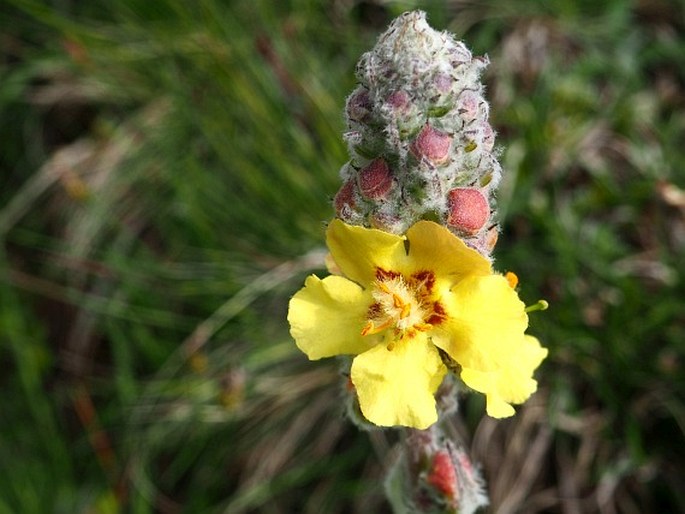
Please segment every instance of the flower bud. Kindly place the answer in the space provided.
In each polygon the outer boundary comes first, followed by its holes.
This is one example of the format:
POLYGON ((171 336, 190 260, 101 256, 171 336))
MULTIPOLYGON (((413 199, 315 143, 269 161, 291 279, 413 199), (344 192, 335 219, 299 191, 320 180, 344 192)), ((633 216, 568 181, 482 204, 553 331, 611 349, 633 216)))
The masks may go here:
POLYGON ((334 199, 334 206, 338 217, 342 219, 348 219, 356 207, 355 192, 355 182, 353 178, 345 182, 337 193, 334 199))
POLYGON ((415 156, 420 159, 425 158, 432 163, 436 165, 444 164, 448 161, 452 139, 449 135, 435 129, 427 123, 412 144, 410 149, 415 156))
POLYGON ((451 500, 458 500, 459 494, 457 474, 450 453, 445 450, 441 450, 434 455, 431 470, 427 477, 427 482, 445 496, 451 500))
POLYGON ((414 11, 399 16, 378 40, 374 48, 362 55, 356 68, 358 84, 347 99, 345 108, 346 130, 344 136, 351 158, 339 173, 343 183, 354 179, 354 186, 349 185, 336 196, 336 209, 343 220, 349 223, 400 234, 420 219, 434 219, 436 214, 457 236, 469 239, 468 244, 488 258, 493 238, 485 238, 488 219, 494 216, 489 209, 502 172, 494 150, 495 134, 488 122, 489 108, 480 77, 488 62, 487 57, 477 57, 451 34, 431 29, 424 12, 414 11), (467 186, 480 192, 455 193, 451 203, 447 193, 451 188, 467 186))
POLYGON ((441 93, 445 94, 450 92, 452 88, 454 83, 454 79, 449 75, 444 73, 440 73, 435 76, 434 81, 434 85, 437 90, 441 93))
POLYGON ((392 173, 384 159, 377 158, 359 172, 359 188, 362 195, 367 198, 375 200, 385 197, 390 190, 393 184, 392 173))
POLYGON ((471 188, 456 188, 449 191, 448 196, 448 207, 447 224, 456 229, 467 234, 472 235, 476 233, 486 224, 490 217, 490 210, 487 199, 481 191, 471 188))
POLYGON ((404 113, 409 109, 409 105, 411 100, 409 95, 406 91, 402 90, 397 90, 392 93, 388 96, 386 100, 388 105, 392 108, 397 112, 404 113))
POLYGON ((465 514, 473 514, 488 503, 483 487, 483 481, 478 471, 472 464, 463 447, 445 439, 443 433, 433 427, 425 431, 414 431, 406 439, 398 459, 391 468, 385 486, 386 492, 395 512, 422 514, 454 513, 465 514))
POLYGON ((359 87, 347 98, 347 114, 350 120, 360 122, 364 121, 372 110, 372 103, 369 95, 369 91, 363 87, 359 87))

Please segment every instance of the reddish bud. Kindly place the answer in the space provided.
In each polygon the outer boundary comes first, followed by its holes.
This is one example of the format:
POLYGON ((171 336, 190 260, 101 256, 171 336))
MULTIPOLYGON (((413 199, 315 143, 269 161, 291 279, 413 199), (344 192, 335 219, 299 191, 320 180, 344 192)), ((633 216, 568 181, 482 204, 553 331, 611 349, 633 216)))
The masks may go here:
POLYGON ((356 121, 363 121, 372 110, 372 105, 368 90, 360 88, 355 91, 347 100, 347 114, 350 119, 356 121))
POLYGON ((380 199, 386 196, 393 184, 392 173, 384 159, 377 158, 359 172, 359 188, 362 195, 370 199, 380 199))
POLYGON ((403 112, 407 110, 410 103, 410 96, 406 91, 402 90, 398 90, 390 94, 387 98, 387 102, 395 111, 403 112))
POLYGON ((434 487, 448 498, 453 499, 458 499, 458 481, 457 474, 449 453, 446 451, 439 451, 433 458, 432 468, 427 478, 428 483, 434 487))
POLYGON ((479 190, 470 188, 455 188, 448 192, 448 212, 447 223, 451 226, 459 230, 468 234, 475 234, 486 224, 490 216, 490 211, 487 199, 479 190))
POLYGON ((426 124, 412 144, 410 148, 413 154, 418 158, 424 158, 437 165, 445 163, 449 157, 449 152, 452 139, 449 135, 435 129, 428 124, 426 124))
POLYGON ((337 193, 334 199, 334 205, 338 218, 346 219, 349 211, 354 209, 356 207, 355 194, 354 196, 355 188, 354 180, 351 179, 344 183, 343 185, 337 193))

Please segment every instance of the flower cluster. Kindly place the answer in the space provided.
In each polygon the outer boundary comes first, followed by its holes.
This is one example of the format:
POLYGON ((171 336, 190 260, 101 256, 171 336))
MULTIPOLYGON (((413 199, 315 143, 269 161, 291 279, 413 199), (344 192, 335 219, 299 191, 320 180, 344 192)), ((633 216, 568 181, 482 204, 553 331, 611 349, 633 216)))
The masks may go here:
POLYGON ((548 353, 534 337, 524 334, 529 324, 525 306, 517 295, 515 275, 502 276, 492 270, 490 255, 497 238, 494 192, 502 173, 494 151, 494 132, 488 122, 488 107, 479 78, 488 58, 476 57, 450 34, 438 32, 427 26, 424 13, 417 11, 403 14, 391 24, 372 51, 363 55, 357 67, 358 86, 346 102, 347 140, 352 159, 341 169, 343 183, 334 200, 337 218, 328 225, 327 236, 332 275, 322 279, 312 275, 290 301, 288 320, 297 346, 311 359, 352 354, 350 381, 363 417, 375 425, 426 428, 438 421, 435 394, 448 372, 454 374, 468 387, 486 395, 488 414, 496 418, 514 415, 512 404, 523 403, 538 387, 531 375, 548 353))
POLYGON ((414 11, 400 16, 380 38, 373 50, 364 54, 357 67, 358 86, 348 98, 346 108, 347 131, 345 135, 352 159, 340 169, 343 184, 335 199, 337 216, 347 222, 401 234, 420 218, 437 220, 482 253, 489 254, 497 237, 492 196, 501 176, 501 169, 494 152, 495 133, 488 122, 489 107, 482 94, 483 88, 479 76, 488 63, 487 57, 474 57, 464 44, 448 33, 435 31, 426 23, 424 12, 414 11))

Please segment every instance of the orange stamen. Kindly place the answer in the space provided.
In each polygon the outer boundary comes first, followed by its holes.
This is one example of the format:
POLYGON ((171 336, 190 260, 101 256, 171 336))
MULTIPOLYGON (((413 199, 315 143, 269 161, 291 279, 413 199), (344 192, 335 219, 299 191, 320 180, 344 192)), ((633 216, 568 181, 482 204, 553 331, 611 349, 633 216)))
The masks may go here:
POLYGON ((392 325, 393 321, 392 319, 388 319, 383 323, 377 326, 371 320, 366 323, 361 332, 361 335, 364 336, 371 334, 371 335, 376 334, 384 330, 392 325))
POLYGON ((404 306, 404 304, 402 300, 398 295, 394 294, 393 295, 393 300, 394 306, 395 308, 399 308, 404 306))
POLYGON ((519 280, 516 274, 510 271, 505 274, 505 277, 509 285, 512 289, 516 288, 519 282, 519 280))

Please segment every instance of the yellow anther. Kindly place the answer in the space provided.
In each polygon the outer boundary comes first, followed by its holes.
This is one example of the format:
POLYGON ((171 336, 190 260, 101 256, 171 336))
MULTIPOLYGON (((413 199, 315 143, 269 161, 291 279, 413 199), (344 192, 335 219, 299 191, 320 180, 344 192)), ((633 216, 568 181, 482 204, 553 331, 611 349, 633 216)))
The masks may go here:
POLYGON ((393 324, 393 319, 389 319, 377 326, 375 325, 373 321, 369 320, 362 329, 361 334, 363 336, 376 334, 381 332, 393 324))
POLYGON ((368 335, 373 330, 374 326, 373 322, 369 321, 363 326, 361 333, 361 335, 364 336, 368 335))
POLYGON ((405 305, 403 301, 398 295, 394 294, 392 294, 393 298, 393 303, 395 308, 404 308, 404 304, 405 305))
POLYGON ((403 305, 402 306, 402 310, 400 314, 400 319, 404 319, 408 317, 410 315, 411 311, 411 305, 409 304, 405 304, 403 305))

